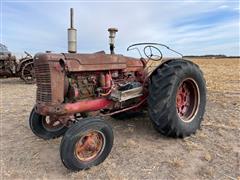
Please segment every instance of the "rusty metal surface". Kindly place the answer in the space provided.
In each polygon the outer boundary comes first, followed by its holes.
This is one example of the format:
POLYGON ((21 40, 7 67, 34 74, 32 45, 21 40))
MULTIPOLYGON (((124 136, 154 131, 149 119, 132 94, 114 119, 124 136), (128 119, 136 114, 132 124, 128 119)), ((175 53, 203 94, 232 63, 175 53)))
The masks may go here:
POLYGON ((75 113, 87 112, 91 111, 95 111, 103 109, 109 106, 114 102, 105 98, 97 98, 99 99, 89 100, 84 100, 73 103, 55 104, 50 103, 38 102, 36 106, 36 112, 40 113, 42 115, 59 115, 57 116, 67 115, 67 114, 71 115, 75 113))
MULTIPOLYGON (((108 99, 108 95, 112 92, 113 84, 115 85, 129 83, 136 81, 142 83, 142 92, 138 92, 145 97, 147 92, 147 78, 145 74, 146 70, 149 66, 145 61, 120 55, 109 55, 102 52, 91 54, 73 54, 71 53, 63 54, 45 53, 37 54, 34 59, 34 64, 37 81, 37 112, 43 115, 50 115, 65 116, 69 114, 102 110, 107 108, 111 111, 105 114, 113 114, 129 110, 138 107, 143 104, 146 100, 141 100, 137 102, 127 103, 127 105, 121 104, 121 101, 113 101, 108 99), (99 88, 104 92, 98 93, 99 88)), ((161 62, 167 61, 170 59, 164 59, 152 69, 160 66, 161 62)))
POLYGON ((19 58, 19 63, 17 65, 16 72, 20 72, 22 67, 24 66, 24 64, 31 62, 33 62, 33 58, 32 55, 25 51, 26 52, 24 52, 26 56, 20 59, 19 58))
POLYGON ((35 56, 44 60, 42 61, 47 61, 48 59, 52 62, 59 62, 60 59, 64 60, 69 71, 73 72, 86 71, 110 70, 119 69, 134 70, 132 71, 143 70, 144 63, 138 59, 130 57, 128 57, 120 55, 111 55, 100 52, 101 53, 87 54, 76 54, 68 53, 60 54, 46 53, 38 54, 35 56))
POLYGON ((61 103, 64 99, 59 97, 62 96, 64 84, 63 80, 64 76, 63 70, 59 62, 61 60, 66 63, 66 67, 68 71, 72 72, 91 71, 105 70, 118 69, 127 69, 124 71, 132 71, 143 70, 143 63, 135 58, 131 58, 122 56, 114 55, 106 55, 105 53, 85 54, 61 54, 45 53, 35 55, 34 64, 36 73, 38 92, 47 91, 41 94, 43 95, 50 96, 49 90, 54 93, 53 98, 48 100, 54 103, 61 103), (48 88, 44 88, 44 87, 48 85, 48 88), (42 87, 43 91, 40 91, 42 87))
POLYGON ((22 68, 21 73, 21 78, 26 82, 24 83, 30 84, 35 83, 35 76, 34 65, 32 61, 28 61, 30 62, 25 63, 22 68))
POLYGON ((49 131, 54 130, 61 129, 64 125, 59 121, 58 120, 58 119, 53 117, 47 116, 43 116, 42 124, 44 127, 45 128, 49 130, 49 131))
POLYGON ((192 121, 196 115, 196 114, 198 111, 200 101, 200 97, 199 88, 196 82, 191 78, 187 78, 182 81, 178 88, 176 98, 176 108, 179 118, 183 121, 188 123, 192 121))
POLYGON ((42 53, 44 54, 37 54, 34 59, 34 64, 35 72, 37 87, 37 102, 45 102, 53 104, 58 104, 63 102, 64 98, 64 73, 62 70, 62 68, 59 63, 59 60, 63 58, 64 60, 64 56, 60 54, 42 53))
POLYGON ((68 66, 69 71, 90 71, 107 70, 122 69, 126 68, 126 59, 120 58, 118 56, 112 55, 108 55, 104 53, 96 53, 94 54, 64 54, 67 66, 68 66))
POLYGON ((4 53, 3 52, 0 56, 0 76, 16 77, 17 75, 16 70, 17 64, 16 57, 14 56, 9 52, 8 54, 4 53))
MULTIPOLYGON (((36 111, 43 115, 53 115, 62 116, 64 115, 85 112, 102 110, 107 108, 112 109, 116 103, 116 102, 109 99, 107 97, 111 92, 113 84, 122 84, 137 81, 143 82, 145 62, 138 59, 119 55, 109 55, 102 52, 91 54, 75 54, 69 53, 65 54, 43 53, 37 54, 34 59, 34 63, 37 85, 37 96, 36 111), (98 92, 99 88, 102 89, 101 92, 98 92)), ((121 108, 126 109, 128 108, 117 105, 121 108)))
POLYGON ((35 77, 34 78, 33 63, 33 59, 31 55, 29 53, 25 52, 26 56, 18 60, 17 61, 16 57, 11 54, 11 52, 7 51, 4 51, 0 52, 0 77, 19 77, 27 83, 34 83, 35 77))
POLYGON ((37 93, 36 98, 37 96, 37 101, 42 102, 51 102, 52 100, 51 80, 51 76, 50 71, 49 64, 41 64, 37 65, 35 64, 34 66, 35 70, 37 86, 37 93))
POLYGON ((102 153, 104 147, 106 142, 105 137, 102 132, 94 130, 95 131, 91 130, 92 131, 89 131, 82 136, 80 138, 75 145, 75 156, 76 156, 78 160, 86 162, 94 159, 102 153))

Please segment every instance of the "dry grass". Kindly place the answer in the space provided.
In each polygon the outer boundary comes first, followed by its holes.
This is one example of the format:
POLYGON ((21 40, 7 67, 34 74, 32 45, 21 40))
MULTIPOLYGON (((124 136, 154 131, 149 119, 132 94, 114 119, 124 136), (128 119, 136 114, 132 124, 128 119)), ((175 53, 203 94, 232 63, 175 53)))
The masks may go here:
POLYGON ((240 94, 240 60, 236 58, 237 59, 224 58, 226 59, 192 59, 195 63, 199 64, 203 71, 204 71, 205 77, 207 80, 207 86, 208 90, 216 92, 227 93, 240 94))

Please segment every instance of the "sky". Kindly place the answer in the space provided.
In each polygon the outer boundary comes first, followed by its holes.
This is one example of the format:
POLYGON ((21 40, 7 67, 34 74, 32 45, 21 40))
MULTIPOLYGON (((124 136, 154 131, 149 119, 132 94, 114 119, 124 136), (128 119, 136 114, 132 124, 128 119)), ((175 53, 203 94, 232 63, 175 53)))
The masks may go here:
POLYGON ((16 54, 20 54, 27 51, 33 54, 49 50, 55 52, 67 52, 67 29, 69 26, 69 8, 74 7, 74 22, 77 29, 78 53, 91 53, 103 50, 109 53, 107 28, 111 27, 115 27, 119 30, 116 36, 116 53, 128 55, 137 56, 136 52, 127 52, 126 49, 130 44, 141 42, 155 42, 165 44, 185 55, 224 54, 234 56, 239 56, 239 28, 240 24, 239 17, 239 1, 231 0, 207 0, 169 1, 117 1, 33 1, 2 0, 1 5, 1 43, 7 45, 9 50, 16 54))

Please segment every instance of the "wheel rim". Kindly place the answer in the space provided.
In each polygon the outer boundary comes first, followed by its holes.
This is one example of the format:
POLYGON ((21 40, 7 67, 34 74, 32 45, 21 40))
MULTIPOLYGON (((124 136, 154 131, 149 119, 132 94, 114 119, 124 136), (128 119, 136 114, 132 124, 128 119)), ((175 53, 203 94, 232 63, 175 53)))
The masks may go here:
POLYGON ((187 78, 181 82, 179 87, 178 88, 176 96, 176 107, 177 113, 180 119, 185 122, 191 122, 197 114, 199 106, 200 98, 199 88, 195 80, 191 79, 192 78, 187 78))
POLYGON ((75 155, 78 159, 78 160, 86 162, 95 159, 101 154, 104 148, 103 148, 105 145, 105 137, 102 132, 98 131, 89 131, 83 135, 75 145, 75 155))
POLYGON ((48 116, 46 118, 45 115, 42 119, 42 124, 44 128, 48 131, 52 132, 60 130, 64 125, 60 123, 61 122, 55 120, 48 116))
POLYGON ((25 81, 31 83, 35 81, 35 74, 34 67, 33 63, 29 63, 25 65, 22 72, 22 76, 25 81))

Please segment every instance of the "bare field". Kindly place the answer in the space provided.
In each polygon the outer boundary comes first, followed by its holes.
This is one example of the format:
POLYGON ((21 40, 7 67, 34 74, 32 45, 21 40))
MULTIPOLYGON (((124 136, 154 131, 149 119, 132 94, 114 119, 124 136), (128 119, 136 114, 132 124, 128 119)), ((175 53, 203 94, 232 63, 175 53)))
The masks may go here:
POLYGON ((240 59, 194 59, 193 61, 199 64, 204 73, 207 82, 208 98, 205 116, 200 130, 195 135, 182 139, 177 139, 167 138, 155 132, 146 113, 140 117, 122 121, 111 119, 107 119, 113 128, 115 137, 114 146, 109 157, 101 164, 88 170, 75 173, 68 171, 62 164, 59 155, 59 146, 61 138, 45 141, 34 136, 28 125, 28 116, 34 104, 35 98, 35 85, 27 85, 17 78, 10 79, 0 79, 1 83, 2 100, 1 107, 1 117, 0 121, 1 125, 0 147, 1 159, 1 179, 219 179, 240 179, 240 59))

